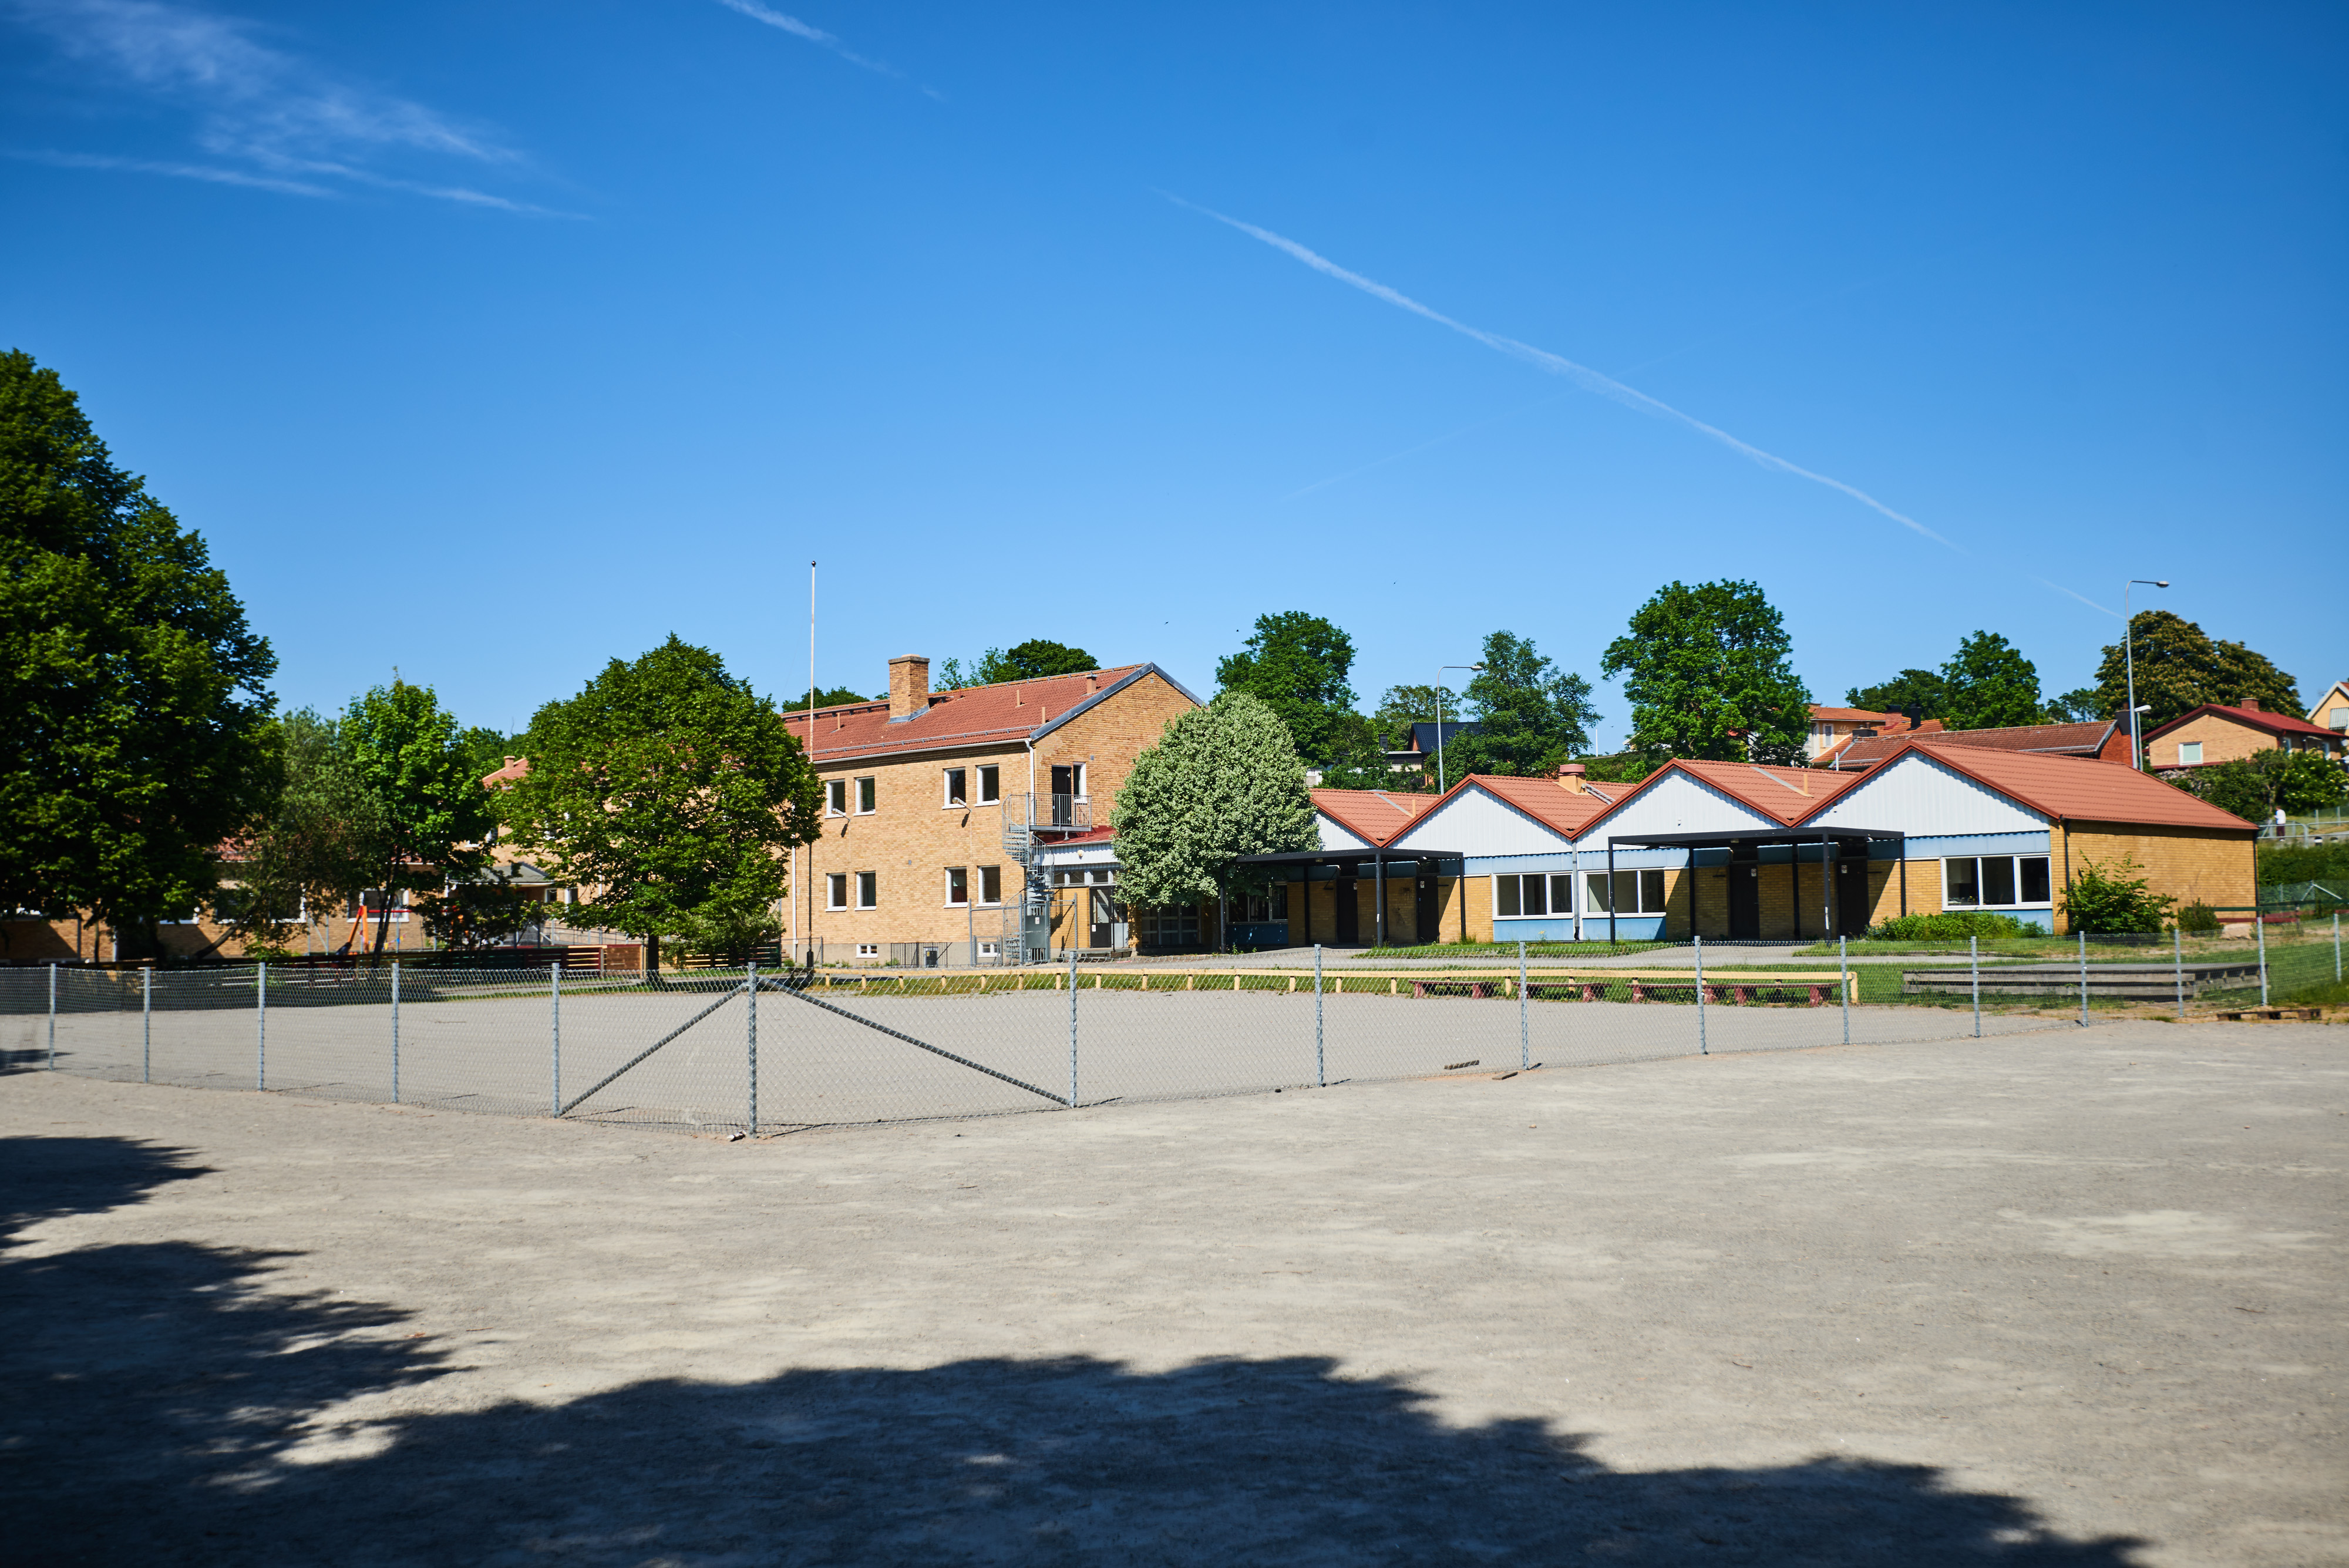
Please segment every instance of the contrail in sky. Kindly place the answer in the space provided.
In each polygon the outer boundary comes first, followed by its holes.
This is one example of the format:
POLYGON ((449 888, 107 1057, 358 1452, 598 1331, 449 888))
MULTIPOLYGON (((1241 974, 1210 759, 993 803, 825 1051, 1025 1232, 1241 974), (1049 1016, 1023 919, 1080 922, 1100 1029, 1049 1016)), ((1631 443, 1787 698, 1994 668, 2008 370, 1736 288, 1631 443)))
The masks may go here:
MULTIPOLYGON (((840 37, 787 14, 781 13, 754 0, 718 0, 719 4, 764 24, 822 47, 854 64, 881 75, 903 79, 903 73, 883 62, 864 57, 850 50, 840 37)), ((943 95, 926 87, 919 87, 920 92, 943 101, 943 95)))
POLYGON ((1765 452, 1594 369, 1522 342, 1478 329, 1442 314, 1383 285, 1343 268, 1306 247, 1275 233, 1171 195, 1167 199, 1230 226, 1290 255, 1305 265, 1382 300, 1430 320, 1503 353, 1568 379, 1580 387, 1646 413, 1674 421, 1717 441, 1762 466, 1799 477, 1840 492, 1920 535, 1953 550, 1961 548, 1931 528, 1888 506, 1855 486, 1800 466, 1765 452))

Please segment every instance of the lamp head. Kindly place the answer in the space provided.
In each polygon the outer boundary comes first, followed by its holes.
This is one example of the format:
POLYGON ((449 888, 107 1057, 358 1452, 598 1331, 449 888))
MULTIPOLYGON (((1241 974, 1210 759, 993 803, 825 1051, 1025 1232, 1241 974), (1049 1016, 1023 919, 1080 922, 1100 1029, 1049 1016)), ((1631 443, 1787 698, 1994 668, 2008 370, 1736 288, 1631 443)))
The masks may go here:
POLYGON ((2171 585, 2167 580, 2158 580, 2152 585, 2165 589, 2171 585))

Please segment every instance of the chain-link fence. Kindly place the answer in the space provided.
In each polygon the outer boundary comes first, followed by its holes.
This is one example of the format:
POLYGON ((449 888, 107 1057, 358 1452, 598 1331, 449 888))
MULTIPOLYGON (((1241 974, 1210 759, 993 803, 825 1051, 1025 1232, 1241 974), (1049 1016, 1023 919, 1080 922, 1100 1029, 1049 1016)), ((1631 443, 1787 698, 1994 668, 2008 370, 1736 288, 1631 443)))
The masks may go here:
MULTIPOLYGON (((0 1064, 115 1079, 267 1091, 472 1111, 757 1132, 1230 1094, 1436 1075, 1503 1073, 1681 1056, 2002 1034, 2079 1023, 2063 997, 1999 995, 1978 985, 1887 1006, 1860 1003, 1856 967, 1830 962, 1806 970, 1707 969, 1702 959, 1686 968, 1578 970, 1516 963, 1377 971, 1360 961, 1291 969, 1091 965, 950 973, 719 968, 657 977, 510 969, 473 972, 398 964, 340 971, 254 965, 191 971, 0 970, 0 1064)), ((1997 977, 1989 966, 1951 974, 1997 977)))

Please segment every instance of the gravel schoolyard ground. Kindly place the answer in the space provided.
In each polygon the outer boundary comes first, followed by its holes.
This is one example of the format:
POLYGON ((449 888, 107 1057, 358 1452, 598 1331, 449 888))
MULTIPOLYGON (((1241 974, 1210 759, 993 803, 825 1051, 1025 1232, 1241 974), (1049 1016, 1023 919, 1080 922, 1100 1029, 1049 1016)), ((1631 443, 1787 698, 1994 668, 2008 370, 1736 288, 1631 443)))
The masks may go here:
POLYGON ((2349 1563, 2342 1438, 2344 1134, 2349 1131, 2349 1031, 2327 1026, 2116 1023, 2081 1031, 1684 1059, 744 1139, 13 1072, 0 1078, 0 1172, 13 1237, 0 1262, 0 1484, 13 1562, 98 1563, 1406 1563, 2292 1564, 2349 1563))

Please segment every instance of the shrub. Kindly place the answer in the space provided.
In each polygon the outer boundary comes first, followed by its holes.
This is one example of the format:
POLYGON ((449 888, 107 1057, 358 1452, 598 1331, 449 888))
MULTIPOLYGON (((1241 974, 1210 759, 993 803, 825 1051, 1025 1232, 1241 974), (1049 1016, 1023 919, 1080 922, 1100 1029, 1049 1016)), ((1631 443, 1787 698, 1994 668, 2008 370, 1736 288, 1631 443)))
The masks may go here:
POLYGON ((2064 893, 2063 907, 2072 929, 2092 933, 2159 933, 2174 899, 2148 892, 2145 877, 2132 875, 2141 869, 2131 857, 2125 856, 2116 866, 2102 866, 2093 861, 2085 861, 2064 893))
POLYGON ((2013 937, 2037 934, 2037 929, 2014 917, 1980 911, 1954 911, 1930 915, 1910 915, 1889 918, 1868 929, 1868 940, 1944 940, 1977 937, 2013 937))
POLYGON ((2207 905, 2198 900, 2178 909, 2176 924, 2181 933, 2203 935, 2217 933, 2220 929, 2220 923, 2215 912, 2207 905))

